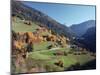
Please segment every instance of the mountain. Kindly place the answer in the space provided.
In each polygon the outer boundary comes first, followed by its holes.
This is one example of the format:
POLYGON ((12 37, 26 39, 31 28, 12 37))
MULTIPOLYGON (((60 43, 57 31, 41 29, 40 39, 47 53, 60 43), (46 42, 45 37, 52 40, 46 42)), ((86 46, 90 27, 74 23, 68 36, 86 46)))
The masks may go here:
POLYGON ((97 21, 93 20, 90 20, 83 22, 79 24, 75 24, 71 26, 70 25, 70 29, 76 34, 76 36, 80 37, 84 34, 85 34, 88 29, 92 27, 95 27, 95 22, 97 21))
POLYGON ((28 6, 23 3, 24 2, 18 1, 12 1, 12 15, 17 15, 17 17, 18 17, 23 20, 23 19, 33 21, 31 22, 39 23, 37 24, 45 27, 46 27, 46 28, 51 30, 55 33, 61 35, 63 35, 70 38, 75 35, 72 33, 74 32, 70 32, 72 31, 66 26, 62 24, 61 24, 47 15, 43 13, 38 10, 37 10, 34 8, 28 6))
POLYGON ((83 34, 84 42, 89 49, 94 52, 96 52, 96 27, 91 27, 91 29, 90 27, 84 35, 83 34))
POLYGON ((96 27, 91 27, 91 29, 90 27, 82 37, 84 39, 78 39, 77 41, 81 43, 82 44, 84 44, 86 48, 87 48, 92 52, 96 52, 96 27))

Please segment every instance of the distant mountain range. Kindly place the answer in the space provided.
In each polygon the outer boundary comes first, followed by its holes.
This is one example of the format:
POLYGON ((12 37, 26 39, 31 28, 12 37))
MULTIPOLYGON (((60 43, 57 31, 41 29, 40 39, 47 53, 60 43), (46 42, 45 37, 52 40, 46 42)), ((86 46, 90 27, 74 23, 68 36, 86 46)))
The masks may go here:
POLYGON ((76 37, 74 41, 76 41, 76 43, 80 45, 80 44, 86 48, 88 48, 90 51, 95 52, 96 52, 96 21, 94 20, 89 20, 82 23, 78 24, 76 24, 73 25, 69 28, 75 33, 76 37))
POLYGON ((95 27, 95 22, 97 21, 93 20, 90 20, 83 22, 79 24, 75 24, 70 27, 70 28, 76 35, 76 36, 80 37, 84 35, 89 28, 94 27, 95 27))
POLYGON ((53 31, 55 33, 61 35, 63 35, 70 38, 75 35, 73 33, 67 26, 66 26, 62 24, 61 24, 53 19, 47 15, 39 11, 34 8, 32 8, 28 6, 23 4, 22 2, 18 1, 13 1, 12 4, 12 15, 16 15, 22 19, 34 21, 33 22, 38 23, 38 25, 40 25, 44 26, 49 29, 53 31))

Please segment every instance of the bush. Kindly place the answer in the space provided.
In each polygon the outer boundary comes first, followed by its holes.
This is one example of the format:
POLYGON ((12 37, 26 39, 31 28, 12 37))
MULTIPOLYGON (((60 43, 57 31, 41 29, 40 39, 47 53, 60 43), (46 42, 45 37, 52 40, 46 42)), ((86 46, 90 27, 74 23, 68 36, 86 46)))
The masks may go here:
POLYGON ((63 67, 64 66, 62 61, 58 61, 58 62, 53 63, 58 66, 63 67))
POLYGON ((46 48, 50 49, 54 46, 50 45, 46 48))
POLYGON ((67 52, 64 51, 64 55, 67 56, 67 52))

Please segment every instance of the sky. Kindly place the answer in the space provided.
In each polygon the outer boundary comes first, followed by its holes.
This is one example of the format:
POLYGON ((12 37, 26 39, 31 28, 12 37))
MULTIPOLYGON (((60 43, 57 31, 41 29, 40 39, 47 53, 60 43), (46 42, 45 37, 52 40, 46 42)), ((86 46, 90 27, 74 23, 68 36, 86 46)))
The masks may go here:
POLYGON ((52 18, 62 24, 65 24, 67 26, 71 26, 73 24, 78 24, 88 20, 95 20, 95 6, 80 5, 65 4, 50 3, 43 3, 33 2, 29 2, 25 1, 27 2, 23 2, 24 4, 36 9, 44 13, 52 18))

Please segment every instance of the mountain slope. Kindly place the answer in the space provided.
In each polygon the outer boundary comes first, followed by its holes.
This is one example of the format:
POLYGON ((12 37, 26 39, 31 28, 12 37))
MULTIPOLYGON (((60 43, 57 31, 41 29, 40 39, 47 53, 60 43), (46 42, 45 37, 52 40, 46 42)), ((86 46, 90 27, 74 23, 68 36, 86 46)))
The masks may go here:
POLYGON ((83 35, 84 39, 85 37, 84 42, 91 51, 96 52, 96 27, 93 27, 89 28, 85 34, 83 35))
POLYGON ((66 28, 66 26, 59 23, 50 17, 43 13, 35 9, 25 5, 21 2, 19 1, 13 1, 12 4, 12 15, 17 15, 17 17, 20 17, 23 21, 23 19, 27 20, 31 20, 33 22, 39 23, 37 24, 45 27, 51 30, 55 33, 60 35, 64 35, 71 38, 73 35, 73 34, 67 26, 66 28))
POLYGON ((84 39, 78 39, 77 41, 85 45, 86 49, 87 48, 92 52, 96 52, 96 27, 91 27, 91 29, 90 27, 82 37, 84 39))
POLYGON ((78 36, 80 37, 81 36, 84 34, 85 34, 85 33, 88 29, 89 28, 96 26, 95 25, 95 20, 89 20, 87 21, 86 21, 82 23, 73 25, 70 27, 73 32, 78 36))

